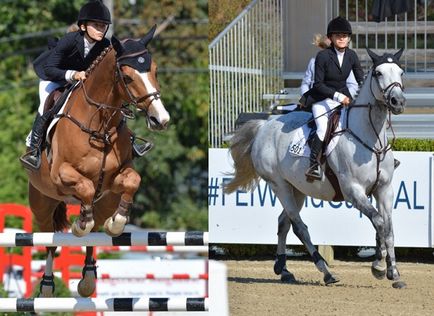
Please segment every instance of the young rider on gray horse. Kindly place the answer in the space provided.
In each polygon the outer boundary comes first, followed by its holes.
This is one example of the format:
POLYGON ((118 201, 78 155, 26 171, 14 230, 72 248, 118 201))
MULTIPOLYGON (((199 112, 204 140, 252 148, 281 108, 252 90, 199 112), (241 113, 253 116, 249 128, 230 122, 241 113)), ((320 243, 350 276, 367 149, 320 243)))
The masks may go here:
MULTIPOLYGON (((20 159, 24 166, 32 170, 39 169, 41 162, 41 145, 46 132, 47 125, 52 116, 50 112, 44 113, 44 109, 45 101, 50 93, 56 89, 67 84, 71 84, 77 81, 86 79, 85 71, 100 54, 104 49, 110 45, 110 41, 105 37, 110 23, 111 25, 111 15, 109 9, 99 0, 92 0, 82 6, 79 12, 77 25, 80 29, 76 32, 72 32, 67 34, 56 43, 51 45, 51 49, 41 54, 34 62, 35 71, 41 79, 39 86, 40 102, 38 110, 32 129, 29 150, 20 159)), ((133 156, 141 156, 153 145, 146 142, 139 145, 133 143, 133 156)))
POLYGON ((303 95, 306 107, 312 106, 312 111, 316 124, 317 129, 311 145, 310 166, 306 173, 308 181, 318 180, 322 178, 321 168, 319 162, 319 158, 327 128, 328 120, 332 110, 340 105, 347 106, 351 103, 351 95, 347 87, 346 81, 352 69, 359 86, 364 78, 364 73, 361 67, 359 59, 356 53, 347 47, 351 39, 352 29, 350 23, 344 18, 339 16, 330 21, 327 28, 327 35, 331 42, 331 46, 319 52, 316 57, 315 66, 315 81, 312 89, 311 89, 303 95))

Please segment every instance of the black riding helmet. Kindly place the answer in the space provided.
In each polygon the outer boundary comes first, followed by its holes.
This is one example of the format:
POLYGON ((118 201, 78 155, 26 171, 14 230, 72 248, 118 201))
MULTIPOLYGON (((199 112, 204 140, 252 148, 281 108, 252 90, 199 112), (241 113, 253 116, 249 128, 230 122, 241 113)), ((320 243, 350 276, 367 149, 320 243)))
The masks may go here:
POLYGON ((351 35, 352 33, 352 29, 350 24, 347 19, 344 18, 340 16, 338 16, 329 22, 327 29, 327 36, 330 38, 331 34, 342 33, 351 35))
POLYGON ((101 22, 107 24, 111 24, 111 15, 109 9, 105 6, 101 0, 93 0, 83 5, 79 12, 77 25, 80 26, 83 22, 88 21, 92 21, 101 22))

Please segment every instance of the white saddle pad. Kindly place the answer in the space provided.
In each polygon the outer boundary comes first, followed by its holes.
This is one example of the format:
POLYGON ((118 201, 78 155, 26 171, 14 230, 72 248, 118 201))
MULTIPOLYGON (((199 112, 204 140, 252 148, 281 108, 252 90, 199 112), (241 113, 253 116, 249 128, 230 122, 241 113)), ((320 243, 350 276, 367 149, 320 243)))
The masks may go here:
MULTIPOLYGON (((293 139, 290 145, 288 150, 290 154, 297 156, 310 157, 311 152, 310 147, 307 143, 307 140, 310 134, 312 129, 305 124, 295 130, 293 139)), ((333 137, 327 147, 325 154, 327 157, 333 150, 337 144, 341 134, 336 135, 338 136, 333 137)), ((343 109, 341 113, 340 119, 336 131, 341 131, 346 117, 347 111, 346 109, 343 109)))

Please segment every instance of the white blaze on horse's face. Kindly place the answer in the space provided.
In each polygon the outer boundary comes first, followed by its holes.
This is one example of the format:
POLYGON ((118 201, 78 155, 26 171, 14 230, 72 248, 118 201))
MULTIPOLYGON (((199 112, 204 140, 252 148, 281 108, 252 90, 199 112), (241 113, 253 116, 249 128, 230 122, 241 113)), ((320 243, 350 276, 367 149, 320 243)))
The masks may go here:
POLYGON ((396 63, 390 62, 381 64, 374 69, 374 74, 377 78, 380 90, 374 91, 376 95, 376 99, 384 101, 390 109, 394 114, 399 114, 403 112, 406 104, 406 99, 403 93, 402 84, 402 79, 403 71, 396 63))
MULTIPOLYGON (((160 98, 156 99, 151 97, 152 100, 147 110, 148 116, 151 122, 155 123, 163 128, 165 128, 170 120, 170 116, 163 104, 160 98)), ((141 73, 135 70, 137 75, 141 78, 144 84, 148 94, 150 94, 158 91, 156 87, 152 83, 149 77, 152 72, 147 72, 141 73)), ((151 123, 151 128, 153 127, 151 123)), ((159 126, 154 126, 157 127, 159 126)))

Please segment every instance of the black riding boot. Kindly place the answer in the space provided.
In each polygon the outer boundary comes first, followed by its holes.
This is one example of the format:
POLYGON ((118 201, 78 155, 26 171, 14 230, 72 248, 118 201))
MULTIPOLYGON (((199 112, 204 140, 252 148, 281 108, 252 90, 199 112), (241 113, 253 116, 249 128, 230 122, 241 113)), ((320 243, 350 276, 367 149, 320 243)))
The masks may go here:
POLYGON ((136 158, 144 156, 145 154, 153 148, 153 143, 150 142, 140 137, 137 137, 133 135, 131 137, 132 148, 132 152, 133 158, 136 158), (137 138, 141 142, 135 142, 137 138))
POLYGON ((49 116, 45 114, 41 116, 38 112, 33 124, 30 143, 29 150, 24 155, 19 158, 24 167, 33 170, 39 170, 41 163, 41 145, 43 141, 43 137, 45 136, 46 128, 46 124, 49 116))
POLYGON ((311 182, 315 180, 321 180, 322 178, 322 171, 319 162, 319 156, 322 149, 322 145, 323 143, 315 133, 315 135, 311 144, 310 166, 308 170, 307 170, 305 174, 308 182, 311 182))

